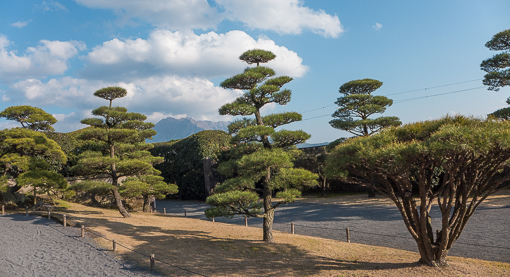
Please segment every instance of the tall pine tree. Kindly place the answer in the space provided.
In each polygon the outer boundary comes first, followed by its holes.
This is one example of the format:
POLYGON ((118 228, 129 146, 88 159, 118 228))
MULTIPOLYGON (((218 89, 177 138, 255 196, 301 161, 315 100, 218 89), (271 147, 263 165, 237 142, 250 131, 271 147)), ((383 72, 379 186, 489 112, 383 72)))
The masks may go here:
POLYGON ((145 139, 150 138, 157 133, 152 128, 155 124, 143 122, 147 116, 137 113, 128 113, 125 107, 112 107, 112 101, 127 95, 127 91, 119 87, 107 87, 94 92, 95 96, 109 101, 109 106, 101 106, 91 112, 96 118, 83 119, 81 123, 91 126, 80 134, 79 138, 85 140, 94 140, 102 144, 102 151, 87 151, 80 155, 78 164, 73 167, 73 171, 80 175, 89 176, 99 179, 106 178, 111 182, 113 195, 119 212, 125 217, 131 217, 124 207, 119 190, 120 183, 119 178, 124 177, 160 174, 157 170, 153 168, 153 164, 163 162, 163 157, 153 157, 147 150, 153 147, 152 144, 145 143, 145 139))
POLYGON ((234 121, 229 126, 229 132, 233 135, 232 143, 236 145, 231 151, 231 160, 220 164, 218 171, 229 178, 214 189, 215 194, 207 198, 206 202, 213 207, 206 210, 206 215, 210 217, 242 215, 250 217, 263 217, 263 241, 274 241, 272 231, 275 210, 279 205, 294 201, 304 187, 317 185, 317 175, 306 170, 293 168, 293 155, 289 148, 297 144, 305 142, 311 136, 303 131, 275 130, 277 127, 301 120, 301 115, 295 112, 288 112, 261 116, 261 108, 268 104, 273 103, 284 105, 290 101, 291 90, 281 88, 293 79, 287 76, 274 77, 276 73, 271 69, 260 65, 260 63, 266 63, 275 58, 274 54, 268 51, 254 49, 241 54, 240 59, 250 64, 257 64, 257 67, 249 67, 242 73, 225 80, 220 84, 224 88, 245 90, 244 95, 238 98, 233 102, 223 106, 219 109, 220 115, 245 116, 255 116, 234 121), (273 204, 272 196, 275 191, 280 201, 273 204), (258 198, 262 194, 262 203, 258 198))

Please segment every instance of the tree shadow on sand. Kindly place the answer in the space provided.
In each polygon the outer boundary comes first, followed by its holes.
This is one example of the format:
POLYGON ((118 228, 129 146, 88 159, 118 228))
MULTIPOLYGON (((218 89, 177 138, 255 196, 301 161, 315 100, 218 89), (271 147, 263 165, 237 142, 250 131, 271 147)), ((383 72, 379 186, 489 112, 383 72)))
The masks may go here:
MULTIPOLYGON (((131 250, 123 252, 122 257, 136 262, 138 266, 149 266, 149 254, 155 254, 156 260, 156 270, 165 274, 184 276, 197 276, 201 275, 210 276, 239 275, 274 276, 313 275, 325 271, 358 270, 379 270, 405 268, 418 266, 418 263, 391 263, 365 262, 354 259, 333 259, 309 252, 292 244, 282 243, 265 243, 259 240, 226 238, 202 231, 181 230, 151 226, 134 225, 127 222, 110 221, 106 218, 93 218, 81 217, 76 213, 73 218, 84 223, 88 227, 101 227, 119 236, 119 241, 127 239, 131 241, 132 246, 131 250)), ((109 236, 109 240, 116 239, 109 236)), ((93 236, 93 231, 88 234, 93 236)))

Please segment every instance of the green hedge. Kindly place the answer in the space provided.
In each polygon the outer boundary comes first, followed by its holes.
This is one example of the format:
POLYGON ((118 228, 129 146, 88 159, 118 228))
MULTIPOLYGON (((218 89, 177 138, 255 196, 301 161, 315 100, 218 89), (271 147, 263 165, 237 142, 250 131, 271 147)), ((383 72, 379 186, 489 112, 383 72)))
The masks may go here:
POLYGON ((183 200, 205 200, 206 194, 204 182, 203 161, 204 157, 211 157, 213 164, 217 163, 226 150, 229 149, 231 136, 227 132, 216 130, 205 130, 190 136, 184 139, 171 141, 162 143, 154 143, 154 148, 149 151, 155 156, 160 156, 165 158, 164 162, 154 166, 160 171, 166 182, 176 183, 179 188, 179 198, 183 200))

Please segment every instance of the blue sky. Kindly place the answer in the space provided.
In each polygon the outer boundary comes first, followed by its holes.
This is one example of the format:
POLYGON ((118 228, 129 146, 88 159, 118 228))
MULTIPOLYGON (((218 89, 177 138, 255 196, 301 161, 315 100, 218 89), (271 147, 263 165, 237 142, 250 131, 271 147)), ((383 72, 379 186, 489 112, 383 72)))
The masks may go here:
MULTIPOLYGON (((107 102, 92 95, 95 90, 108 86, 124 86, 128 91, 128 97, 113 102, 132 111, 146 114, 152 123, 167 117, 192 117, 199 120, 232 120, 218 114, 217 108, 239 96, 239 92, 225 90, 217 86, 221 81, 242 71, 247 66, 236 58, 244 51, 255 48, 263 48, 274 52, 278 57, 268 64, 279 74, 292 76, 294 80, 285 86, 293 91, 291 102, 285 107, 269 106, 264 112, 296 111, 303 113, 303 121, 284 126, 288 129, 301 129, 312 134, 311 143, 327 142, 350 134, 332 128, 328 123, 335 108, 334 103, 339 96, 338 89, 344 82, 371 77, 385 83, 373 94, 386 95, 395 101, 384 115, 397 116, 405 123, 438 118, 447 114, 461 114, 481 117, 507 105, 505 101, 510 95, 510 88, 504 88, 497 92, 486 91, 481 82, 484 72, 479 69, 480 62, 496 54, 483 46, 496 33, 510 28, 510 0, 399 1, 261 0, 257 1, 219 0, 165 0, 139 1, 131 0, 21 1, 7 0, 0 3, 0 109, 15 105, 30 105, 39 107, 54 115, 60 121, 55 125, 56 131, 67 132, 82 128, 80 120, 91 115, 89 111, 107 102)), ((0 121, 0 128, 17 126, 14 122, 0 121)))

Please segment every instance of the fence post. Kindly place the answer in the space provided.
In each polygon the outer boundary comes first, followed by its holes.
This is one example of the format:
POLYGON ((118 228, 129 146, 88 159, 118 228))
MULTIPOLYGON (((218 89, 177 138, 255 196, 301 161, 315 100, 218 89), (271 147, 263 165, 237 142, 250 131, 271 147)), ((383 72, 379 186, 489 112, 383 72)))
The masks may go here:
POLYGON ((346 228, 346 236, 347 238, 346 239, 349 244, 350 242, 350 237, 349 228, 346 228))
POLYGON ((155 267, 155 256, 156 255, 152 254, 150 256, 150 270, 151 272, 154 271, 155 267))
POLYGON ((166 208, 163 209, 164 215, 168 214, 166 212, 166 208))
POLYGON ((65 228, 67 224, 66 221, 66 217, 67 217, 65 213, 63 216, 63 225, 65 228))
POLYGON ((26 206, 26 216, 28 216, 28 206, 26 206))
POLYGON ((84 225, 81 225, 81 237, 84 237, 84 229, 85 229, 84 225))
POLYGON ((5 215, 5 207, 6 206, 2 205, 2 215, 5 215))
POLYGON ((291 223, 291 234, 295 234, 294 223, 291 223))
POLYGON ((212 222, 215 222, 215 218, 213 216, 212 218, 212 222))
POLYGON ((244 217, 245 226, 247 227, 248 225, 247 217, 244 217))
POLYGON ((117 249, 117 243, 116 239, 113 239, 113 251, 115 252, 117 249))
POLYGON ((51 219, 51 208, 48 208, 48 219, 51 219))
POLYGON ((186 218, 187 214, 186 210, 184 210, 184 211, 184 215, 186 218))

